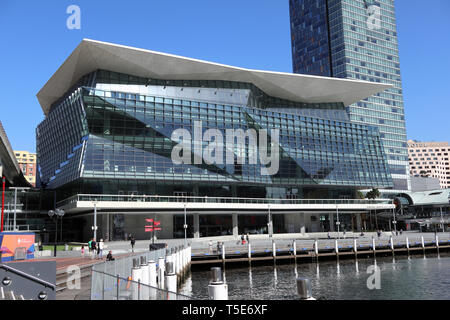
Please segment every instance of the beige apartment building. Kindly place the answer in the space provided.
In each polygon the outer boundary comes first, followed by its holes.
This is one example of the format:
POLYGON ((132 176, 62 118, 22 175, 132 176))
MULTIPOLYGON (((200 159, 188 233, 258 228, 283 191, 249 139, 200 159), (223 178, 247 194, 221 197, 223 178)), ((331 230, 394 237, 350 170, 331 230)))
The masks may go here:
POLYGON ((445 189, 450 188, 450 146, 448 142, 418 142, 410 140, 408 144, 410 171, 411 176, 423 176, 434 177, 439 179, 441 189, 445 189))
POLYGON ((36 183, 36 174, 37 170, 36 159, 36 154, 25 151, 14 151, 15 156, 24 175, 27 181, 34 187, 35 187, 36 183))

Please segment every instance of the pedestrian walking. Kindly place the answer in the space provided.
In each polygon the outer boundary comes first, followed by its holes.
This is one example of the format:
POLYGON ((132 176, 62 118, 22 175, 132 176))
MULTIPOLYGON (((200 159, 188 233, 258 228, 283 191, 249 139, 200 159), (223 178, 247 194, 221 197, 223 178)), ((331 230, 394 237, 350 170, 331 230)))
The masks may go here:
POLYGON ((243 233, 241 236, 241 244, 244 245, 245 243, 245 237, 243 233))
POLYGON ((130 241, 131 241, 132 252, 134 253, 135 240, 134 236, 133 238, 132 236, 130 241))
POLYGON ((81 257, 84 258, 85 254, 85 250, 84 245, 82 245, 81 250, 81 257))
POLYGON ((98 245, 98 259, 102 259, 103 258, 103 254, 104 244, 103 239, 100 239, 100 241, 98 245))
POLYGON ((94 238, 91 243, 92 252, 91 259, 95 259, 97 251, 97 244, 94 238))
POLYGON ((211 254, 213 250, 212 247, 213 247, 213 243, 211 239, 209 242, 209 253, 211 254))
POLYGON ((217 244, 217 250, 218 254, 221 254, 222 252, 222 242, 218 241, 217 244))
POLYGON ((88 245, 89 257, 91 255, 92 247, 92 240, 94 239, 90 239, 89 243, 88 241, 88 245))
POLYGON ((401 229, 400 231, 400 235, 402 235, 403 234, 403 230, 401 229))
POLYGON ((247 232, 246 239, 248 244, 250 244, 249 234, 247 232))

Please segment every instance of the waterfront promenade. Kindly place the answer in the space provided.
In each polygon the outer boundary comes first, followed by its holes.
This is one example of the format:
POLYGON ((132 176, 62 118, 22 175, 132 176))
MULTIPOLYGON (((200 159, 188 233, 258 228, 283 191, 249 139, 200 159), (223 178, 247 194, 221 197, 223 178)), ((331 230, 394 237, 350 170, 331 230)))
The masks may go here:
MULTIPOLYGON (((356 238, 359 252, 372 254, 371 244, 374 237, 378 253, 390 253, 389 242, 392 236, 394 247, 404 247, 407 237, 411 247, 421 251, 421 242, 423 237, 425 245, 431 247, 436 238, 434 233, 405 232, 397 236, 390 232, 383 232, 380 238, 374 233, 365 233, 363 237, 358 233, 347 232, 346 234, 333 232, 328 239, 328 233, 300 234, 285 234, 275 235, 271 238, 267 235, 250 235, 251 252, 254 256, 252 261, 269 260, 273 257, 273 241, 276 246, 277 260, 292 259, 293 243, 295 239, 298 256, 314 258, 315 243, 317 239, 318 249, 322 256, 335 256, 335 245, 338 238, 338 250, 341 254, 354 255, 353 243, 356 238)), ((192 264, 205 266, 222 263, 221 256, 217 251, 217 242, 223 242, 226 250, 226 263, 248 261, 248 244, 242 245, 239 237, 224 236, 220 237, 193 239, 186 239, 192 248, 192 264), (213 245, 210 251, 211 241, 213 245)), ((64 282, 67 277, 67 267, 75 265, 81 268, 81 290, 60 290, 57 295, 57 299, 71 300, 78 299, 88 299, 89 295, 91 266, 104 260, 90 259, 87 255, 83 258, 80 251, 58 252, 57 263, 57 278, 60 288, 64 288, 64 282)), ((151 240, 136 241, 133 254, 129 241, 106 242, 105 252, 111 250, 116 259, 148 251, 151 240)), ((174 239, 164 240, 155 240, 155 243, 167 243, 169 249, 184 245, 185 239, 174 239)), ((438 233, 439 241, 443 248, 450 245, 450 233, 438 233)), ((55 258, 49 257, 42 260, 54 260, 55 258)), ((308 263, 314 260, 303 260, 308 263)))

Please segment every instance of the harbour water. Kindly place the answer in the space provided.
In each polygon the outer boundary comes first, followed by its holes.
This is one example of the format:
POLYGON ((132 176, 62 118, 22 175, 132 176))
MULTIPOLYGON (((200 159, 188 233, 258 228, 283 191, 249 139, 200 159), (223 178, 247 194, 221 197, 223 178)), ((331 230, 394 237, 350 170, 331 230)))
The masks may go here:
MULTIPOLYGON (((397 257, 377 257, 376 264, 380 269, 380 289, 370 290, 367 285, 368 280, 374 273, 367 273, 369 267, 375 264, 375 259, 345 260, 339 262, 331 261, 303 264, 278 265, 231 268, 226 270, 225 275, 228 286, 230 300, 293 300, 298 299, 295 277, 305 277, 311 280, 313 296, 317 299, 328 300, 450 300, 450 254, 446 253, 439 256, 435 254, 426 257, 416 256, 409 258, 405 256, 397 257)), ((181 293, 191 296, 195 299, 208 299, 208 289, 209 275, 208 271, 194 271, 181 289, 181 293)))

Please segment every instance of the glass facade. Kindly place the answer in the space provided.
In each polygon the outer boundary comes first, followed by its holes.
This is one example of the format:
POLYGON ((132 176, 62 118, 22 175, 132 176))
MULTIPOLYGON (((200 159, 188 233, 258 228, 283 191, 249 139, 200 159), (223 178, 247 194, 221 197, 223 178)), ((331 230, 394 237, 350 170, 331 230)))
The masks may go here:
POLYGON ((389 168, 393 178, 394 189, 403 190, 410 188, 405 117, 401 79, 394 1, 390 0, 290 0, 290 7, 293 65, 295 73, 364 80, 374 82, 392 84, 394 87, 348 107, 347 111, 352 122, 376 126, 379 128, 382 141, 388 160, 389 168))
MULTIPOLYGON (((378 129, 373 126, 351 122, 342 103, 307 104, 278 99, 269 96, 250 83, 215 81, 192 81, 147 79, 103 70, 99 70, 83 77, 67 94, 54 104, 46 118, 37 128, 38 183, 45 187, 58 190, 58 201, 78 193, 93 194, 136 194, 288 198, 325 198, 354 197, 357 189, 376 187, 389 188, 393 187, 378 129), (274 175, 261 175, 264 166, 259 159, 256 163, 236 161, 238 153, 248 159, 254 150, 261 151, 262 145, 254 146, 249 138, 240 150, 234 149, 235 163, 174 164, 171 157, 173 148, 180 142, 172 139, 173 130, 182 128, 193 133, 195 121, 202 123, 202 134, 213 128, 226 135, 227 130, 279 129, 279 171, 274 175)), ((196 158, 193 151, 190 158, 196 158)))

